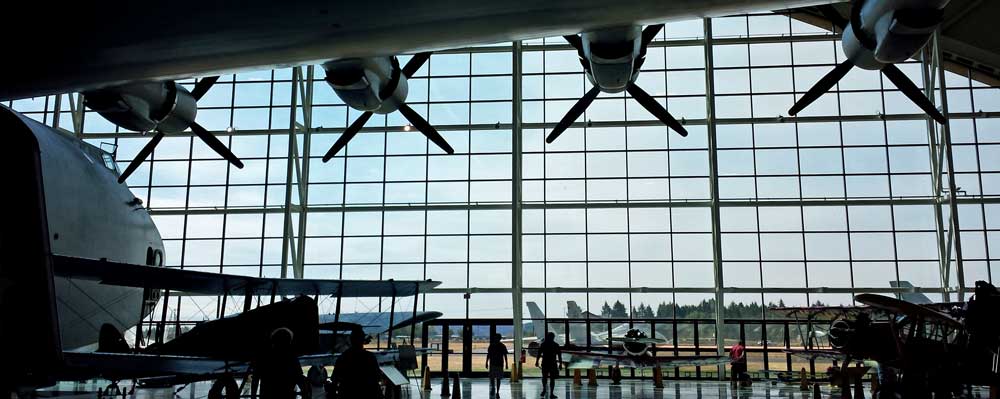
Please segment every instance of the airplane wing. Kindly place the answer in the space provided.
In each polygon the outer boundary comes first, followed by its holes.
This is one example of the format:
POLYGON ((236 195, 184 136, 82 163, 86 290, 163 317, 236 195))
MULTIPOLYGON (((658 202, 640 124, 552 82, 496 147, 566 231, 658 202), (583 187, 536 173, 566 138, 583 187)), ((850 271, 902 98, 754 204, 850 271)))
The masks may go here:
POLYGON ((816 320, 831 320, 855 314, 864 311, 871 310, 867 307, 853 306, 813 306, 809 307, 774 307, 769 309, 769 311, 783 315, 790 318, 798 318, 816 320))
MULTIPOLYGON (((147 387, 167 387, 182 383, 209 380, 225 374, 242 374, 249 371, 249 363, 245 361, 233 361, 206 357, 131 353, 68 352, 64 352, 64 376, 70 377, 91 378, 95 376, 111 379, 137 379, 140 385, 147 387)), ((335 364, 339 354, 313 354, 298 357, 299 363, 303 368, 313 366, 325 367, 335 364)), ((373 352, 380 365, 391 365, 401 360, 399 349, 373 352)), ((417 353, 430 352, 425 348, 416 348, 417 353)))
MULTIPOLYGON (((390 312, 361 312, 357 313, 341 313, 338 319, 332 314, 319 315, 319 324, 321 329, 328 328, 335 328, 334 321, 336 319, 338 323, 360 326, 365 333, 370 335, 383 333, 389 330, 390 312)), ((442 312, 432 311, 417 312, 414 318, 411 312, 397 310, 393 318, 394 330, 408 327, 412 324, 420 323, 436 319, 442 316, 442 312)))
MULTIPOLYGON (((0 79, 0 101, 95 88, 132 81, 215 75, 255 69, 279 68, 334 59, 389 55, 573 34, 592 29, 757 12, 830 3, 838 0, 631 0, 617 3, 603 0, 552 1, 520 0, 476 2, 457 2, 449 0, 399 1, 302 1, 277 13, 271 0, 244 0, 239 7, 228 7, 221 3, 186 0, 147 3, 142 7, 129 7, 127 2, 117 0, 51 7, 44 2, 23 2, 21 15, 45 15, 44 24, 53 37, 61 37, 57 51, 50 51, 49 35, 25 35, 7 43, 6 52, 21 61, 8 64, 0 79), (181 18, 163 18, 194 9, 203 10, 181 18)), ((4 18, 4 27, 10 32, 33 32, 40 26, 35 18, 4 18)))
POLYGON ((961 327, 962 323, 949 315, 929 307, 901 300, 886 296, 873 294, 860 294, 855 296, 855 300, 872 308, 877 309, 894 314, 906 315, 912 317, 919 318, 938 323, 950 325, 952 327, 961 327))
POLYGON ((178 376, 199 379, 210 379, 214 376, 227 373, 245 373, 249 364, 243 361, 235 362, 204 357, 129 353, 63 352, 66 370, 69 375, 77 375, 89 377, 94 375, 109 379, 148 379, 156 386, 155 380, 176 381, 178 376))
POLYGON ((388 280, 380 281, 358 280, 296 279, 265 278, 196 271, 164 267, 156 267, 74 257, 53 255, 53 268, 56 276, 78 279, 98 281, 102 284, 143 288, 176 290, 193 294, 210 295, 246 294, 253 295, 324 295, 350 297, 409 296, 429 291, 441 283, 434 281, 406 281, 388 280))
POLYGON ((687 366, 709 366, 728 363, 730 359, 726 356, 632 356, 624 354, 614 354, 595 352, 573 351, 563 351, 563 353, 571 356, 570 360, 565 364, 568 369, 591 369, 617 365, 621 368, 651 368, 657 366, 668 368, 687 366))
POLYGON ((781 352, 790 354, 797 357, 811 360, 812 359, 820 358, 836 360, 842 360, 845 356, 844 354, 838 351, 830 349, 786 349, 781 352))

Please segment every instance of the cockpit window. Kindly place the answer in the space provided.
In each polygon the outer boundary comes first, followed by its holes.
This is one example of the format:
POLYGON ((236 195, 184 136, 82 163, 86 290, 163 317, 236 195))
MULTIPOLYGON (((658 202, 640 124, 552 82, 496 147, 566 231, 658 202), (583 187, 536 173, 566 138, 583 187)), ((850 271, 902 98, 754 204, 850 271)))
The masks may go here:
POLYGON ((110 170, 116 173, 118 173, 117 165, 111 155, 107 153, 105 153, 101 155, 105 166, 110 170))

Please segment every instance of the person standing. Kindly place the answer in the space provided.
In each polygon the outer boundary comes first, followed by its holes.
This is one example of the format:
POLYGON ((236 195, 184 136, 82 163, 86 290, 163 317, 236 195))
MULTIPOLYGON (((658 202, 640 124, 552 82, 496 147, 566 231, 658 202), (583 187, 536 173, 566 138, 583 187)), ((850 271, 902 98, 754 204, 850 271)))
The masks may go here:
POLYGON ((375 355, 365 349, 366 334, 359 328, 352 330, 350 337, 351 346, 338 357, 333 372, 333 384, 340 398, 378 398, 382 396, 378 380, 381 372, 375 355))
POLYGON ((731 379, 731 387, 736 389, 738 382, 742 382, 743 376, 747 370, 746 348, 742 338, 738 343, 734 344, 730 349, 731 379))
POLYGON ((486 367, 489 371, 489 377, 490 381, 491 393, 495 393, 496 398, 500 396, 500 390, 501 382, 505 369, 508 368, 507 347, 501 341, 502 335, 497 333, 492 336, 491 343, 487 349, 486 367))
POLYGON ((270 337, 270 347, 265 353, 263 357, 256 362, 257 367, 254 371, 259 382, 261 399, 295 399, 295 388, 303 378, 302 369, 292 346, 294 335, 292 331, 283 327, 274 330, 270 337))
POLYGON ((536 357, 535 367, 539 367, 539 360, 541 360, 542 382, 543 389, 541 396, 545 397, 548 392, 550 398, 557 398, 554 391, 555 381, 558 376, 558 372, 562 362, 561 351, 560 347, 555 341, 555 333, 550 331, 546 333, 545 339, 538 349, 539 357, 536 357))

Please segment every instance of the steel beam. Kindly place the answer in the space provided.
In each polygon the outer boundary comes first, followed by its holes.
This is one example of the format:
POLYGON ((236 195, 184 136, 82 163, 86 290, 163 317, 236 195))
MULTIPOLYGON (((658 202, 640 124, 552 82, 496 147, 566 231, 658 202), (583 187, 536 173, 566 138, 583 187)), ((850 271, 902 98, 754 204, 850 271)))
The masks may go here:
MULTIPOLYGON (((303 121, 301 125, 303 136, 303 153, 296 157, 296 171, 298 176, 297 183, 299 195, 299 210, 297 248, 296 253, 298 254, 293 265, 293 278, 304 278, 304 260, 305 256, 307 221, 309 208, 308 203, 309 179, 310 164, 309 159, 311 148, 311 134, 313 109, 312 105, 313 99, 313 85, 304 83, 313 81, 314 71, 315 66, 309 65, 307 69, 307 74, 303 83, 302 67, 296 67, 293 73, 298 77, 299 93, 303 111, 303 121)), ((292 118, 298 129, 299 124, 292 118)), ((297 113, 293 110, 293 114, 297 117, 297 113)), ((298 137, 296 132, 293 136, 298 137)))
MULTIPOLYGON (((716 305, 715 314, 716 355, 724 355, 724 343, 723 330, 724 318, 722 314, 724 307, 724 283, 722 262, 719 189, 716 127, 715 122, 716 116, 714 104, 714 61, 712 31, 711 18, 703 18, 704 38, 706 105, 708 148, 711 214, 711 226, 713 253, 714 296, 716 305)), ((725 366, 721 364, 718 367, 718 379, 723 381, 725 374, 725 366)))
POLYGON ((513 71, 512 94, 515 101, 512 101, 512 116, 513 128, 511 132, 512 142, 512 230, 512 258, 512 299, 514 343, 514 359, 512 371, 512 380, 517 382, 521 377, 521 370, 520 355, 522 348, 523 330, 522 332, 523 284, 522 241, 523 230, 522 217, 522 154, 523 150, 521 121, 522 117, 522 104, 520 100, 522 96, 522 71, 523 51, 521 41, 513 42, 512 67, 513 71))
POLYGON ((297 169, 298 163, 297 156, 296 121, 297 113, 298 89, 297 80, 298 74, 293 73, 293 81, 291 87, 291 95, 290 120, 289 127, 287 132, 289 136, 288 149, 288 156, 286 164, 285 199, 283 211, 284 215, 284 219, 282 245, 281 278, 287 278, 287 272, 290 256, 293 266, 296 258, 295 249, 295 245, 292 228, 292 186, 293 172, 297 169))
MULTIPOLYGON (((956 200, 957 193, 951 135, 950 134, 950 119, 941 126, 941 143, 944 149, 947 163, 948 177, 948 203, 950 210, 949 234, 953 236, 953 245, 956 262, 956 276, 958 280, 958 301, 964 301, 965 284, 961 232, 958 209, 958 204, 956 200)), ((945 76, 945 69, 939 64, 942 57, 942 52, 939 42, 939 32, 935 32, 932 41, 932 45, 935 52, 935 58, 939 60, 937 71, 937 79, 939 83, 939 88, 942 114, 949 115, 948 106, 947 86, 945 76)), ((950 256, 946 261, 950 263, 950 256)))

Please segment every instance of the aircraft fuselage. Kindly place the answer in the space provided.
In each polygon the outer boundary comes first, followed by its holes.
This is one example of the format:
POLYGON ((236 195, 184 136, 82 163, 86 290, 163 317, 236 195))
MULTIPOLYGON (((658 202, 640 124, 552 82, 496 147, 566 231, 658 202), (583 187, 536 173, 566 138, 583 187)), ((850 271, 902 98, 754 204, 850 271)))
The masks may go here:
MULTIPOLYGON (((13 114, 19 123, 7 123, 14 118, 5 118, 2 128, 5 135, 32 135, 37 143, 41 161, 41 178, 51 254, 131 263, 162 266, 164 247, 160 236, 147 210, 135 198, 126 185, 119 185, 112 155, 90 144, 32 120, 1 106, 0 112, 13 114)), ((96 282, 55 277, 54 282, 58 326, 63 350, 72 350, 96 343, 101 326, 107 322, 121 332, 138 324, 143 298, 143 289, 107 285, 96 282)), ((21 265, 25 267, 41 267, 37 265, 21 265)))

